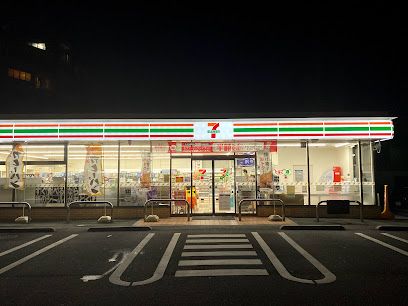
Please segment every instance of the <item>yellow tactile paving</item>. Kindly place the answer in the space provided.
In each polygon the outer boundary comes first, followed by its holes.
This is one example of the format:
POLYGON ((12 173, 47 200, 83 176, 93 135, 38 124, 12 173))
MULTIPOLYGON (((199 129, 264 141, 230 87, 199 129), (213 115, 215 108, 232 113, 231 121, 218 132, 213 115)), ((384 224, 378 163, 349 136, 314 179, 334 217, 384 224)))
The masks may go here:
POLYGON ((268 221, 267 217, 242 217, 242 221, 238 221, 237 217, 233 220, 190 220, 188 223, 186 217, 173 217, 169 218, 163 218, 158 221, 160 222, 146 222, 143 220, 138 220, 133 226, 167 226, 172 225, 176 226, 197 225, 197 226, 208 225, 236 226, 243 225, 295 225, 296 223, 292 220, 290 218, 286 218, 285 222, 275 222, 268 221))

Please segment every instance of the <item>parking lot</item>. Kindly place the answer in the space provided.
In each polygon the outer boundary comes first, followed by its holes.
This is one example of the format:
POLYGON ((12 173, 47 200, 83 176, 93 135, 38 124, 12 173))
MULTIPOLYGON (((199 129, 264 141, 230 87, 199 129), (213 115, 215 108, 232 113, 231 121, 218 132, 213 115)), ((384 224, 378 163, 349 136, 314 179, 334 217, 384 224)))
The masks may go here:
POLYGON ((74 228, 48 233, 0 233, 0 293, 2 304, 50 304, 57 305, 100 304, 170 304, 174 305, 209 304, 313 304, 318 301, 325 304, 407 304, 408 266, 408 232, 384 232, 376 230, 354 231, 288 231, 245 228, 206 229, 201 227, 193 230, 155 230, 143 232, 87 232, 85 228, 74 228))

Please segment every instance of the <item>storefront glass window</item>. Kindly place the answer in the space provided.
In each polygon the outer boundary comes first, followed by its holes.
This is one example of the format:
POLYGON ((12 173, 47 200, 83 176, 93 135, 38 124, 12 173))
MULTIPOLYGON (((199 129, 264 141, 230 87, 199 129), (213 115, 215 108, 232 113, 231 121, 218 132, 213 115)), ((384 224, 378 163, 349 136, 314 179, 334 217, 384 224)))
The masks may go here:
POLYGON ((375 188, 374 171, 372 157, 373 159, 373 151, 371 142, 360 142, 361 150, 362 170, 363 198, 364 204, 373 205, 375 204, 375 188))
POLYGON ((360 190, 358 148, 358 143, 350 141, 348 142, 309 142, 309 149, 310 170, 311 190, 311 204, 315 205, 320 201, 332 199, 360 200, 360 190))
POLYGON ((71 142, 68 147, 68 188, 67 203, 78 200, 85 201, 108 201, 117 206, 117 184, 118 162, 118 143, 111 142, 109 143, 95 143, 91 142, 85 143, 71 142))
MULTIPOLYGON (((189 190, 191 182, 191 157, 174 156, 171 160, 171 164, 172 172, 171 180, 172 198, 179 199, 186 199, 186 194, 189 190)), ((172 204, 171 214, 187 214, 185 202, 179 201, 172 204)))
POLYGON ((305 142, 279 141, 269 147, 269 149, 258 152, 259 174, 259 190, 262 197, 267 198, 276 198, 281 199, 287 205, 303 205, 308 204, 308 192, 307 185, 308 181, 307 154, 306 146, 305 142))

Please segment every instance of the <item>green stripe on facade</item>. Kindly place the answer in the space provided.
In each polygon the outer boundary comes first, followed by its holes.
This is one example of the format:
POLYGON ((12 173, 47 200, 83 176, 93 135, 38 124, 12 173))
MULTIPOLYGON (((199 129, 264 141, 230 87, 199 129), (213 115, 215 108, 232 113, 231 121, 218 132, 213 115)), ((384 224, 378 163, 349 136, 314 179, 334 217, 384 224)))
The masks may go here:
POLYGON ((148 133, 149 131, 149 129, 132 129, 120 128, 118 129, 105 129, 104 131, 109 133, 122 132, 127 132, 144 133, 148 133))
POLYGON ((58 133, 58 129, 14 129, 14 133, 58 133))
POLYGON ((280 127, 279 130, 281 132, 308 132, 323 131, 323 127, 311 127, 297 128, 299 127, 293 128, 286 128, 280 127))
POLYGON ((175 132, 192 132, 190 133, 194 132, 194 129, 190 128, 171 129, 166 128, 152 128, 151 127, 150 132, 154 133, 158 133, 175 132))
POLYGON ((358 131, 369 131, 369 127, 325 127, 325 131, 358 131))
POLYGON ((234 132, 269 132, 276 132, 279 130, 276 128, 234 128, 234 132))
POLYGON ((392 127, 387 127, 383 126, 385 127, 370 127, 370 130, 375 131, 392 131, 392 127))
POLYGON ((8 130, 0 130, 0 133, 11 133, 14 131, 10 129, 8 130))
POLYGON ((102 133, 103 131, 103 129, 60 129, 59 132, 62 133, 102 133))

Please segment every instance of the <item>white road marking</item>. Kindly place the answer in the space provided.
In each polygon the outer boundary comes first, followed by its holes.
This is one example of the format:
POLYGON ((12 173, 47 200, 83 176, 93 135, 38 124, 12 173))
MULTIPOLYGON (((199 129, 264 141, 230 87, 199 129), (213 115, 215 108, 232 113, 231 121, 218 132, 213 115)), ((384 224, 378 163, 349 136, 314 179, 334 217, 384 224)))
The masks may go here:
POLYGON ((149 233, 135 248, 115 270, 109 277, 109 281, 114 284, 124 286, 130 286, 131 283, 129 282, 122 281, 120 278, 123 273, 134 259, 141 251, 144 247, 150 240, 155 234, 153 233, 149 233))
POLYGON ((257 256, 257 253, 254 251, 209 251, 207 252, 183 252, 181 256, 184 257, 195 257, 218 256, 257 256))
MULTIPOLYGON (((84 282, 86 282, 100 279, 102 278, 117 268, 125 259, 128 254, 127 252, 123 252, 122 258, 120 262, 119 262, 107 271, 104 273, 100 275, 85 275, 80 279, 84 282)), ((117 255, 121 253, 116 253, 115 256, 117 259, 117 255)), ((109 262, 111 262, 111 259, 109 259, 109 262)))
POLYGON ((0 253, 0 257, 1 257, 5 255, 9 254, 15 251, 25 247, 39 241, 52 236, 53 235, 45 235, 38 238, 25 243, 0 253))
POLYGON ((247 243, 250 241, 247 239, 188 239, 187 238, 186 243, 193 244, 200 243, 198 244, 205 243, 224 243, 228 242, 233 243, 247 243))
POLYGON ((244 238, 246 237, 245 234, 198 234, 196 235, 187 235, 188 238, 229 238, 244 238))
POLYGON ((204 259, 202 260, 180 260, 179 262, 179 266, 200 266, 219 265, 260 265, 263 263, 258 259, 204 259))
POLYGON ((386 243, 379 240, 371 237, 362 233, 354 233, 357 235, 364 238, 381 245, 385 247, 395 251, 403 255, 408 256, 408 252, 398 248, 386 243))
POLYGON ((388 233, 381 233, 381 234, 394 239, 407 243, 408 243, 408 240, 392 235, 388 233))
POLYGON ((147 243, 154 235, 154 233, 149 233, 139 244, 126 259, 123 263, 119 265, 115 271, 110 275, 109 281, 114 284, 122 286, 138 286, 152 283, 162 278, 170 260, 172 254, 179 238, 181 233, 175 233, 172 238, 167 247, 152 277, 141 281, 133 282, 129 282, 121 280, 121 276, 131 263, 134 259, 140 252, 147 243))
POLYGON ((118 255, 121 253, 115 253, 113 257, 108 260, 109 262, 113 262, 117 261, 118 255))
POLYGON ((264 275, 269 275, 267 270, 263 269, 213 269, 211 270, 180 270, 175 273, 175 277, 194 277, 199 276, 197 277, 210 276, 249 276, 253 275, 257 276, 264 275))
POLYGON ((261 247, 275 268, 281 276, 289 280, 299 282, 301 283, 314 284, 330 283, 336 281, 336 276, 332 273, 313 257, 302 248, 289 237, 285 233, 279 232, 280 236, 286 240, 289 243, 302 255, 312 264, 324 275, 324 279, 315 280, 305 279, 296 277, 290 274, 274 253, 266 243, 257 232, 252 232, 252 234, 258 242, 261 247))
POLYGON ((0 270, 0 275, 6 272, 35 257, 59 245, 79 235, 77 234, 72 234, 72 235, 53 243, 31 254, 24 257, 17 261, 12 263, 5 267, 1 269, 0 270))
POLYGON ((184 249, 251 249, 254 247, 250 244, 226 244, 228 245, 222 244, 219 244, 215 245, 186 245, 185 244, 184 249))

